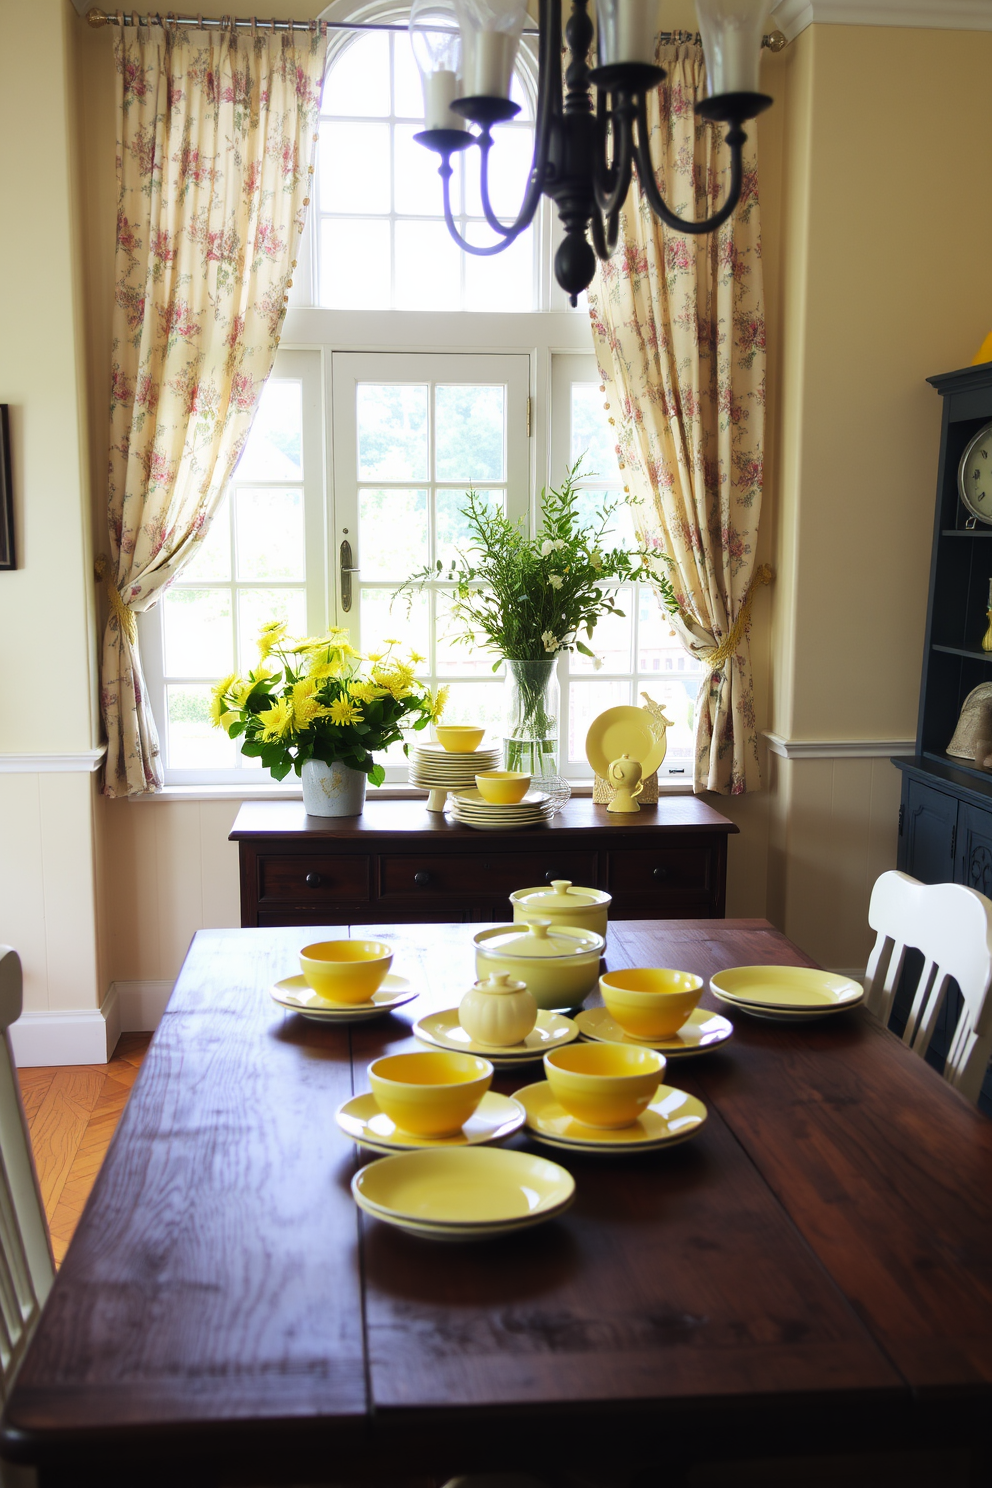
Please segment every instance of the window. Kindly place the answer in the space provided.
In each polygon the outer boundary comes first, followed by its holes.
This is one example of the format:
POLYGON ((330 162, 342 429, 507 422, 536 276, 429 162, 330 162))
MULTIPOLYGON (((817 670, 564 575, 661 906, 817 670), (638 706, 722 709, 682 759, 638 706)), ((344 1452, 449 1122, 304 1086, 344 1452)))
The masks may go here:
MULTIPOLYGON (((472 260, 451 245, 441 215, 436 160, 411 141, 420 109, 420 88, 405 32, 370 32, 342 38, 325 85, 315 193, 278 356, 244 454, 203 550, 158 605, 139 620, 146 677, 162 742, 167 785, 228 785, 240 791, 273 790, 269 776, 209 722, 210 691, 218 677, 253 665, 258 627, 265 619, 284 618, 301 634, 345 624, 363 650, 392 635, 423 654, 422 677, 452 687, 448 718, 499 724, 503 683, 490 654, 453 644, 448 612, 450 585, 434 581, 406 607, 391 594, 411 572, 449 554, 464 534, 457 510, 469 482, 513 516, 534 522, 542 485, 557 485, 579 452, 588 451, 582 480, 588 512, 624 494, 585 315, 567 308, 549 272, 555 237, 543 215, 519 241, 531 267, 484 281, 504 259, 472 260), (344 610, 340 554, 343 540, 352 547, 351 608, 344 610)), ((611 704, 638 703, 643 689, 665 705, 673 722, 665 767, 674 785, 691 776, 692 713, 700 667, 682 651, 650 590, 636 586, 622 597, 623 618, 604 619, 592 641, 600 666, 578 656, 560 660, 562 773, 588 779, 583 742, 590 719, 611 704)), ((525 123, 499 128, 493 162, 513 127, 522 142, 532 126, 531 59, 524 55, 517 84, 525 123)), ((406 782, 402 752, 386 757, 387 783, 406 782)), ((509 145, 505 193, 514 157, 525 175, 530 146, 509 145)), ((617 534, 634 543, 630 510, 619 506, 617 534)), ((478 225, 470 195, 458 197, 467 232, 478 225)), ((403 20, 401 12, 366 9, 359 18, 403 20)))

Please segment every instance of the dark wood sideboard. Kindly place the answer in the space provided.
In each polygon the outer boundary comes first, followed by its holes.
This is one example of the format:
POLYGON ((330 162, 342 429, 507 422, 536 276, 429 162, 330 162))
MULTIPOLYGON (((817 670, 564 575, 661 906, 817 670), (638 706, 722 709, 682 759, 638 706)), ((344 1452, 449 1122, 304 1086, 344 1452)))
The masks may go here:
POLYGON ((239 843, 242 927, 323 924, 498 921, 510 919, 509 893, 558 878, 608 890, 613 895, 612 918, 721 918, 725 913, 727 838, 739 828, 696 797, 678 796, 644 808, 636 815, 616 817, 588 799, 572 799, 549 826, 518 831, 479 832, 427 811, 425 800, 372 801, 358 818, 309 817, 300 802, 249 802, 242 805, 229 837, 239 843))

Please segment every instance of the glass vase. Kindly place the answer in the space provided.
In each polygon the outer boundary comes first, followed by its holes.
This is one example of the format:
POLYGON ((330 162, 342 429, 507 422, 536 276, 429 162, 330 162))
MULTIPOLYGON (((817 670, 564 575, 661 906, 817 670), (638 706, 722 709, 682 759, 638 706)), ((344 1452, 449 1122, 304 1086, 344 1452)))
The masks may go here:
POLYGON ((560 772, 559 720, 561 699, 555 658, 535 661, 507 660, 504 688, 503 744, 505 768, 530 774, 534 788, 547 792, 558 811, 570 797, 570 787, 560 772))

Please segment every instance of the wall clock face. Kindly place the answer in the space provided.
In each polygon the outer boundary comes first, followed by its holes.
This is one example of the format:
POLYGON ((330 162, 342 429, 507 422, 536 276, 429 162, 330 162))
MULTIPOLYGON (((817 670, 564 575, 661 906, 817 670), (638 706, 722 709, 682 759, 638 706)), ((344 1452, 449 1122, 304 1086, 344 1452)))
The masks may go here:
POLYGON ((992 525, 992 422, 982 427, 966 447, 959 466, 958 481, 961 500, 971 514, 984 523, 992 525))

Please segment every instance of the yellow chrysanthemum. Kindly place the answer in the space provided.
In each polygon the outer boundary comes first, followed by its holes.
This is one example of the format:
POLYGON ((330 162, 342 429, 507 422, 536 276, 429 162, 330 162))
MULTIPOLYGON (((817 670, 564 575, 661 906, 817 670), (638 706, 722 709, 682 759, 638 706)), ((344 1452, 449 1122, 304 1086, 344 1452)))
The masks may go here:
POLYGON ((411 650, 410 654, 410 661, 415 664, 423 663, 426 659, 425 657, 415 651, 411 650))
POLYGON ((432 722, 437 722, 441 717, 447 704, 450 694, 450 687, 446 685, 440 687, 434 695, 428 695, 428 714, 432 722))
POLYGON ((370 651, 366 653, 366 659, 373 663, 377 663, 383 660, 385 653, 378 651, 370 651))
POLYGON ((362 712, 348 697, 340 696, 330 704, 328 712, 333 724, 339 726, 343 726, 362 721, 362 712))
POLYGON ((344 668, 340 659, 331 659, 326 661, 312 663, 308 669, 307 678, 315 683, 326 678, 339 676, 344 668))
POLYGON ((258 649, 260 658, 265 659, 285 636, 287 628, 285 621, 271 621, 265 623, 261 629, 258 640, 258 649))
POLYGON ((402 644, 400 640, 396 638, 384 638, 385 645, 391 646, 398 645, 402 644))
POLYGON ((292 699, 288 697, 277 699, 272 707, 259 713, 258 717, 263 726, 261 738, 266 741, 274 741, 284 737, 293 730, 294 712, 292 699))
POLYGON ((255 668, 250 671, 249 675, 254 683, 265 681, 270 679, 277 675, 279 668, 272 665, 263 659, 255 668))
POLYGON ((236 707, 240 709, 244 707, 256 684, 255 680, 237 677, 229 690, 231 699, 236 707))
POLYGON ((356 680, 348 683, 348 693, 355 701, 363 703, 370 703, 386 695, 385 690, 367 681, 356 680))
POLYGON ((315 698, 316 684, 312 679, 303 679, 295 684, 292 691, 293 719, 296 730, 307 730, 313 723, 318 718, 328 716, 330 710, 315 698))

